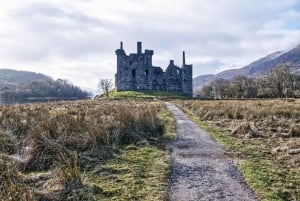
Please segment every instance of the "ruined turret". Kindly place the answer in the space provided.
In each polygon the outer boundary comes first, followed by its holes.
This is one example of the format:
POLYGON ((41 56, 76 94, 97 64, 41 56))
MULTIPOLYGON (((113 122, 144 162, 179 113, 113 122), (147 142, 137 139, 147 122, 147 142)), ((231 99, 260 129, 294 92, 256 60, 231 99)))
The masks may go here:
POLYGON ((137 42, 137 49, 136 53, 131 53, 127 55, 123 47, 123 42, 120 42, 120 48, 116 50, 117 60, 117 72, 115 76, 116 78, 116 87, 118 91, 133 90, 159 90, 176 91, 183 92, 188 95, 192 97, 192 65, 186 65, 185 60, 185 53, 183 50, 182 67, 176 66, 174 60, 170 60, 170 62, 165 73, 160 67, 153 66, 152 61, 152 57, 155 51, 146 49, 143 54, 142 46, 142 42, 137 42))
POLYGON ((182 61, 183 59, 182 72, 182 92, 192 97, 193 95, 193 87, 192 80, 193 82, 192 71, 192 65, 187 65, 186 62, 185 55, 185 51, 183 51, 183 56, 182 61))

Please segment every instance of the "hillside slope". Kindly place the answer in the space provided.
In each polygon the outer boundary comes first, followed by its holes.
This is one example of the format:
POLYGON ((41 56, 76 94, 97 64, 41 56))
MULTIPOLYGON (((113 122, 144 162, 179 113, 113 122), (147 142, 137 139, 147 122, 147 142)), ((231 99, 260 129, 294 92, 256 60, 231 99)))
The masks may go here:
POLYGON ((296 74, 300 74, 300 44, 294 48, 286 52, 277 52, 270 54, 265 57, 259 59, 242 68, 238 69, 232 69, 224 71, 214 75, 211 74, 207 75, 201 75, 193 79, 193 84, 194 92, 201 88, 205 85, 208 84, 217 78, 231 79, 238 75, 244 75, 250 77, 258 77, 266 73, 276 66, 283 63, 290 63, 292 67, 292 71, 296 74))
POLYGON ((89 93, 80 89, 80 88, 75 86, 67 80, 57 79, 59 80, 54 80, 49 76, 38 73, 25 71, 19 71, 7 69, 0 69, 0 99, 5 100, 9 100, 35 98, 70 98, 68 97, 77 98, 84 98, 89 96, 89 93))
POLYGON ((0 69, 0 84, 5 84, 16 85, 22 83, 24 83, 30 81, 43 81, 50 80, 52 79, 48 76, 38 73, 26 71, 20 71, 8 69, 0 69))

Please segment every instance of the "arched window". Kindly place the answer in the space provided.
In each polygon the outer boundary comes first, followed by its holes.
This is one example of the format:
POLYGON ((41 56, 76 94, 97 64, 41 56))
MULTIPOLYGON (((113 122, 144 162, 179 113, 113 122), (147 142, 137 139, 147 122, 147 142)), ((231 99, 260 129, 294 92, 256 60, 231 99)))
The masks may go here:
POLYGON ((132 77, 135 78, 136 76, 136 70, 134 69, 132 69, 132 77))

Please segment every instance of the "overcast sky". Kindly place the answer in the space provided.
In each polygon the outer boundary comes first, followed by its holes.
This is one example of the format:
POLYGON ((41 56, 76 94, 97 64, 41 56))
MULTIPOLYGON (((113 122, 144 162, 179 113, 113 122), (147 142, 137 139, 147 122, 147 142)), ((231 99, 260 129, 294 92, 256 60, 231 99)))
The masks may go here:
POLYGON ((7 68, 40 72, 51 76, 55 79, 60 78, 68 79, 76 85, 95 89, 99 78, 113 78, 116 71, 116 60, 115 49, 119 48, 119 42, 123 41, 126 53, 136 52, 136 41, 143 41, 143 49, 154 49, 153 64, 165 68, 170 59, 174 59, 176 64, 181 65, 182 50, 186 50, 186 61, 194 65, 194 77, 201 74, 216 73, 229 68, 239 68, 261 57, 279 50, 288 50, 300 43, 300 0, 294 0, 137 0, 38 0, 10 0, 1 2, 0 13, 0 68, 7 68))

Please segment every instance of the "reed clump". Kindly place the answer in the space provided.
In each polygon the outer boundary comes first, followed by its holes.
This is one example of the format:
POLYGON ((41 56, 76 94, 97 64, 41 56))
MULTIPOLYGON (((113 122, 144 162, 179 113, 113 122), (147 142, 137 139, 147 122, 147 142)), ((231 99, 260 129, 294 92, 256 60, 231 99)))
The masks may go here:
POLYGON ((5 154, 7 159, 0 159, 1 177, 5 177, 5 180, 17 178, 16 187, 7 183, 1 186, 0 200, 6 199, 6 194, 14 188, 19 188, 18 184, 22 185, 26 183, 34 189, 36 193, 34 193, 27 188, 23 188, 25 192, 21 191, 30 197, 27 200, 41 199, 56 200, 73 200, 80 199, 88 199, 83 196, 89 196, 89 200, 93 200, 92 193, 97 194, 91 187, 87 187, 86 181, 88 176, 84 172, 92 171, 95 165, 112 157, 122 151, 122 147, 129 144, 137 144, 141 142, 152 144, 157 143, 164 133, 165 129, 163 120, 159 117, 159 113, 165 106, 161 103, 153 103, 146 101, 126 101, 128 100, 116 101, 103 100, 97 101, 59 102, 53 103, 31 104, 16 106, 0 106, 0 154, 5 154), (49 176, 37 176, 36 172, 47 172, 49 176), (48 186, 56 186, 54 189, 48 186))
MULTIPOLYGON (((247 127, 248 123, 248 130, 259 132, 262 137, 271 137, 274 135, 292 137, 299 135, 300 117, 300 100, 287 101, 285 100, 225 100, 207 101, 191 100, 184 106, 182 101, 177 101, 176 104, 183 106, 191 111, 202 120, 210 122, 231 131, 234 131, 238 125, 247 127), (253 125, 250 129, 249 123, 253 125)), ((239 134, 239 137, 244 137, 247 132, 230 132, 233 134, 239 134)))

